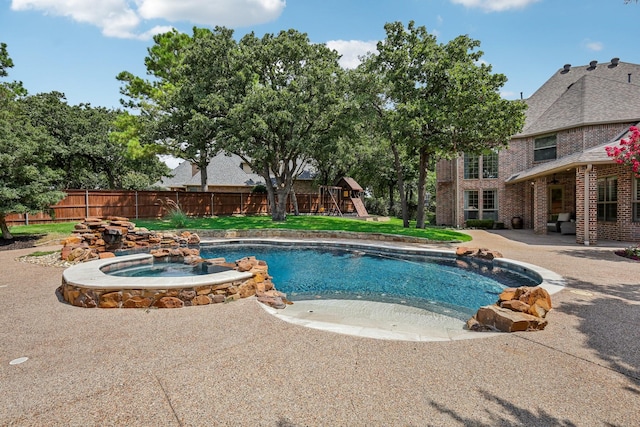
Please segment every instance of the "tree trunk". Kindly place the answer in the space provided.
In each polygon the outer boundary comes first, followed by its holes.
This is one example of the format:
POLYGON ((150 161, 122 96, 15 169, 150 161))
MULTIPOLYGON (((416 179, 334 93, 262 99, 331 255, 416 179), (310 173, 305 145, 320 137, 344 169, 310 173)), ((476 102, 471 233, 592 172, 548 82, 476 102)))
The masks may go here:
POLYGON ((198 166, 200 170, 201 180, 201 191, 206 193, 207 189, 207 185, 208 177, 207 172, 208 162, 205 164, 198 164, 198 166))
POLYGON ((291 199, 293 204, 294 210, 294 214, 295 216, 299 216, 300 215, 297 200, 296 194, 294 190, 292 188, 290 192, 291 196, 291 199))
POLYGON ((429 156, 425 148, 420 149, 419 167, 418 192, 418 201, 416 217, 417 215, 417 221, 416 228, 425 229, 425 192, 427 173, 427 167, 429 162, 429 156))
POLYGON ((14 238, 13 237, 8 228, 6 221, 5 215, 4 213, 0 213, 0 229, 2 236, 3 239, 7 240, 11 240, 14 238))
POLYGON ((394 205, 394 184, 389 184, 389 212, 391 213, 393 209, 394 205))
POLYGON ((286 221, 286 210, 288 190, 284 188, 279 187, 276 191, 277 195, 277 199, 275 204, 275 208, 272 212, 272 221, 286 221))
POLYGON ((397 147, 394 143, 391 143, 391 147, 394 157, 394 162, 397 175, 397 183, 400 196, 401 207, 402 213, 403 225, 404 229, 409 227, 409 222, 407 204, 406 194, 404 186, 403 168, 401 163, 400 158, 397 147))
POLYGON ((265 188, 267 189, 268 201, 268 207, 273 219, 274 212, 276 211, 275 196, 275 191, 272 182, 270 178, 269 167, 262 167, 262 173, 260 174, 265 181, 265 188))

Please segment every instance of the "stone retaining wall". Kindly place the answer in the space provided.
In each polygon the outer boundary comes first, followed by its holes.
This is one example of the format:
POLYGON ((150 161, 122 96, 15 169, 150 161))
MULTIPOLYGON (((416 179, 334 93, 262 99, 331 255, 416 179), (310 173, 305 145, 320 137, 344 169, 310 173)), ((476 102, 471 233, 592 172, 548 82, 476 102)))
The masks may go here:
POLYGON ((244 238, 268 238, 272 237, 276 238, 303 239, 330 239, 363 240, 395 242, 425 244, 434 243, 447 243, 442 241, 433 241, 428 239, 409 236, 384 234, 378 233, 367 233, 340 231, 306 230, 276 229, 260 229, 240 230, 231 229, 229 230, 197 230, 197 233, 200 238, 217 238, 221 239, 244 238))

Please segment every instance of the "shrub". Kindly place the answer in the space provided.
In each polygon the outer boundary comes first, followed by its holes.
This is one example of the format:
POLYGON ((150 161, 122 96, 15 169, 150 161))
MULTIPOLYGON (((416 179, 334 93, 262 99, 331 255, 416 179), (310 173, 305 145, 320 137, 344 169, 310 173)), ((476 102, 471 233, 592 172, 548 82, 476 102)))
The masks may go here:
POLYGON ((167 198, 164 201, 160 199, 157 201, 168 211, 164 218, 168 220, 172 227, 177 229, 186 228, 188 221, 188 217, 187 215, 174 200, 167 198))
POLYGON ((376 215, 385 216, 389 215, 389 212, 387 200, 383 198, 369 197, 364 197, 364 203, 368 213, 372 215, 376 215))
POLYGON ((252 188, 251 192, 257 194, 267 194, 267 189, 265 185, 263 184, 258 184, 252 188))
POLYGON ((489 229, 493 228, 494 223, 494 219, 470 219, 466 221, 466 226, 470 228, 476 228, 489 229))

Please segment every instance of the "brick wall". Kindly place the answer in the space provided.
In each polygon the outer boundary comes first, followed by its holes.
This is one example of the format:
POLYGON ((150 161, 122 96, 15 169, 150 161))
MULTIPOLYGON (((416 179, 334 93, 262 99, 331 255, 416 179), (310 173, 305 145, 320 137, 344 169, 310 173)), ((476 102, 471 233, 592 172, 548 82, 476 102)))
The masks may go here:
MULTIPOLYGON (((463 157, 439 162, 436 169, 437 177, 437 193, 436 224, 464 226, 464 190, 478 190, 480 200, 484 189, 498 189, 498 220, 510 228, 512 218, 519 215, 523 220, 524 228, 532 228, 541 233, 545 233, 549 215, 547 199, 549 182, 552 176, 545 180, 545 184, 532 181, 505 185, 504 181, 515 173, 527 170, 541 163, 533 160, 535 137, 513 138, 508 149, 500 151, 498 180, 490 179, 465 180, 463 157), (458 192, 456 201, 456 185, 458 192)), ((557 132, 557 157, 560 158, 596 146, 613 139, 635 123, 621 123, 586 126, 557 132)), ((599 238, 622 240, 640 240, 640 224, 630 223, 631 207, 629 201, 627 206, 619 205, 619 219, 617 224, 591 224, 593 235, 589 237, 591 245, 599 238)), ((581 175, 573 170, 556 173, 557 185, 563 188, 564 197, 562 211, 578 214, 578 210, 584 207, 584 183, 575 177, 581 175)), ((628 194, 623 197, 630 201, 632 187, 629 182, 622 180, 618 182, 619 190, 625 188, 628 194)), ((593 192, 597 198, 597 180, 598 173, 594 170, 591 184, 593 192)), ((597 199, 591 205, 593 209, 597 209, 597 199)), ((577 235, 581 234, 584 239, 584 230, 577 230, 577 235)), ((590 215, 596 219, 597 210, 590 215)), ((583 169, 581 179, 585 178, 583 169)))

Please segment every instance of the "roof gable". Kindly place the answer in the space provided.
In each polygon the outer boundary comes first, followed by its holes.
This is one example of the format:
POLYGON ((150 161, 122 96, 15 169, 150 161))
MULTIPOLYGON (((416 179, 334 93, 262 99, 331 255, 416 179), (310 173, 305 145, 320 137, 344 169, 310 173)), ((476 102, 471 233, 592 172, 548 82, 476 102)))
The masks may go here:
POLYGON ((640 120, 640 65, 620 62, 615 65, 613 63, 576 67, 558 70, 547 82, 526 101, 528 106, 524 128, 519 136, 539 134, 582 125, 608 122, 635 121, 640 120))
MULTIPOLYGON (((254 186, 258 184, 264 184, 264 179, 258 174, 245 172, 242 168, 242 159, 236 155, 230 155, 222 151, 212 157, 207 168, 207 185, 232 186, 254 186)), ((163 179, 157 185, 168 187, 197 186, 201 186, 201 176, 200 171, 193 173, 192 163, 184 161, 172 171, 173 177, 163 179)))

